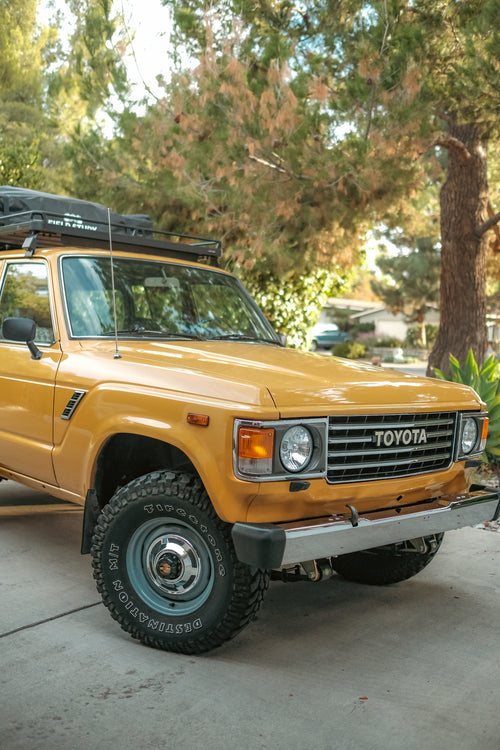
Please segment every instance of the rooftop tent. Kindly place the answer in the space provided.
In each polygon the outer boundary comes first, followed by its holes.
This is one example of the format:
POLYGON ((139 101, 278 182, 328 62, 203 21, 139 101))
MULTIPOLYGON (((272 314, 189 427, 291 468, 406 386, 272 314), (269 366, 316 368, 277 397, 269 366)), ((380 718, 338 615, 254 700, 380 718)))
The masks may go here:
POLYGON ((208 261, 216 266, 222 251, 220 241, 196 236, 155 229, 150 217, 143 214, 119 215, 100 204, 78 199, 60 196, 20 187, 0 186, 0 250, 24 247, 27 255, 31 256, 36 248, 60 246, 97 247, 110 247, 110 233, 113 247, 135 253, 140 247, 160 255, 197 261, 208 261))
MULTIPOLYGON (((84 229, 90 231, 104 231, 108 226, 108 209, 100 204, 78 199, 60 196, 24 188, 9 186, 0 186, 0 225, 18 224, 21 218, 19 214, 29 215, 33 219, 38 218, 45 221, 57 231, 63 228, 84 229)), ((120 215, 110 211, 109 217, 113 232, 122 232, 126 234, 139 227, 145 230, 151 230, 153 226, 151 219, 145 215, 120 215)))

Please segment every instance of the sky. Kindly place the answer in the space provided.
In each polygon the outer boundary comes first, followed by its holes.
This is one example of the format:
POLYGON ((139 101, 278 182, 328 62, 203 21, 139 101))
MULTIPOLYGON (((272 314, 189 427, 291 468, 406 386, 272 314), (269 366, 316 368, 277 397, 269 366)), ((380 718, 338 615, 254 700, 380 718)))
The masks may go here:
MULTIPOLYGON (((168 12, 161 4, 161 0, 114 0, 113 9, 114 13, 124 16, 126 30, 133 38, 131 47, 126 57, 127 67, 130 81, 137 87, 137 98, 142 98, 145 91, 145 86, 151 90, 155 96, 161 96, 162 92, 156 81, 156 75, 161 74, 167 79, 169 75, 169 17, 168 12)), ((65 0, 40 0, 38 11, 38 18, 40 25, 48 24, 53 13, 52 8, 57 8, 64 14, 67 25, 71 29, 71 18, 66 9, 65 0)))
POLYGON ((144 88, 144 83, 157 96, 161 96, 161 88, 157 86, 156 77, 160 73, 167 79, 169 74, 169 18, 167 10, 162 6, 160 0, 115 0, 114 8, 124 17, 126 26, 133 37, 132 50, 128 56, 128 70, 131 81, 140 88, 144 88))

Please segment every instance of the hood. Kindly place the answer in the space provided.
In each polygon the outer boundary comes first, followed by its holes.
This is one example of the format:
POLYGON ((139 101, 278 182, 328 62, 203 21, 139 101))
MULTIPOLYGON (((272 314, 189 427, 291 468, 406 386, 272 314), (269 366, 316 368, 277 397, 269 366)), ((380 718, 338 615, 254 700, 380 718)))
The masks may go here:
MULTIPOLYGON (((314 353, 305 353, 270 345, 251 344, 242 342, 174 342, 129 341, 120 343, 121 364, 117 367, 129 382, 171 388, 174 381, 187 394, 217 398, 224 394, 224 400, 268 407, 271 398, 281 418, 326 416, 337 413, 361 414, 392 413, 412 411, 442 411, 480 408, 481 400, 470 387, 435 379, 408 375, 390 369, 314 353)), ((103 342, 85 346, 87 354, 103 349, 103 342)))

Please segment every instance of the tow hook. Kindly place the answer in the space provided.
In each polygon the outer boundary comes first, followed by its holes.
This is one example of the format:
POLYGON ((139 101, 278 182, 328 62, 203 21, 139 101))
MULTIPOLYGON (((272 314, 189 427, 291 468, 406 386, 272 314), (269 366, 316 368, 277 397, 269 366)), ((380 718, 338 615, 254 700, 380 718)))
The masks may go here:
POLYGON ((359 515, 357 510, 353 505, 347 504, 346 503, 346 507, 351 511, 351 516, 346 520, 350 521, 353 527, 357 527, 359 524, 359 515))

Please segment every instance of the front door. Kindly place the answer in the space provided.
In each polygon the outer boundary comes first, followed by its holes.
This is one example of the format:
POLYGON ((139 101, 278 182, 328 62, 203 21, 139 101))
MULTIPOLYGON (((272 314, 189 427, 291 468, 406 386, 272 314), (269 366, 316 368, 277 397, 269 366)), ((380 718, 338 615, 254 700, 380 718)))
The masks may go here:
POLYGON ((38 327, 35 342, 42 352, 42 357, 38 360, 33 359, 25 343, 8 341, 0 334, 0 466, 8 471, 51 484, 56 484, 52 463, 53 435, 53 410, 56 373, 61 356, 59 344, 54 340, 54 330, 50 299, 50 289, 47 264, 42 260, 18 260, 5 262, 0 287, 0 321, 8 317, 21 317, 33 319, 38 327))

